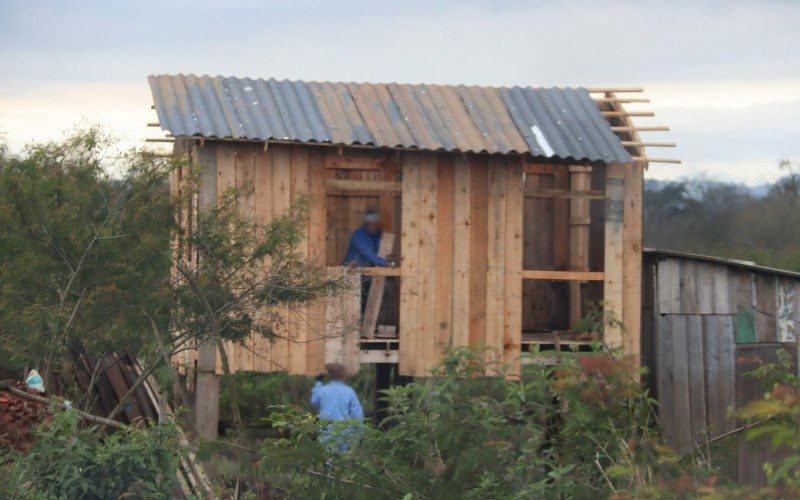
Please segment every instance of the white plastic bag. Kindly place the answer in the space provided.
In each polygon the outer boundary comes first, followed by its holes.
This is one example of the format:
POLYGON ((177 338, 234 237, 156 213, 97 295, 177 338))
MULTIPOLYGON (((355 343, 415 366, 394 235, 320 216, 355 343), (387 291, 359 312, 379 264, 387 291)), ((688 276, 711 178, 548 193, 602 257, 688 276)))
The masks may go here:
POLYGON ((33 369, 29 373, 26 379, 26 384, 28 388, 33 389, 40 393, 45 393, 45 389, 43 384, 43 380, 41 376, 37 370, 33 369))

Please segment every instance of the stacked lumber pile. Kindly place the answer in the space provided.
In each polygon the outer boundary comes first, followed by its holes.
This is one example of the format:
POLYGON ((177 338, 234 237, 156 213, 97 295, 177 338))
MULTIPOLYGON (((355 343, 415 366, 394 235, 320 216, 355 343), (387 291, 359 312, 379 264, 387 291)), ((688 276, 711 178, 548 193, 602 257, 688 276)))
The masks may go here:
MULTIPOLYGON (((48 406, 40 402, 30 400, 8 391, 0 391, 0 448, 11 448, 15 450, 25 452, 31 448, 33 440, 32 431, 41 423, 51 420, 51 416, 47 413, 48 406)), ((37 391, 27 388, 24 382, 11 382, 12 386, 21 391, 34 395, 38 395, 37 391)))

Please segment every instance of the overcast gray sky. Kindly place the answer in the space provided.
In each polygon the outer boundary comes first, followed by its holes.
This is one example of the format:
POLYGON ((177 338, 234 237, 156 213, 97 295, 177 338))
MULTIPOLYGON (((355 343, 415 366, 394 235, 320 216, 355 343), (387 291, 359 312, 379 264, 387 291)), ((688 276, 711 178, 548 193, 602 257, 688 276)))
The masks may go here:
POLYGON ((59 138, 63 131, 83 122, 104 124, 133 145, 158 134, 144 125, 155 118, 146 79, 147 74, 180 73, 341 81, 381 81, 548 86, 644 86, 657 118, 638 118, 639 125, 670 125, 672 132, 647 135, 646 139, 678 142, 678 148, 649 153, 653 156, 682 158, 684 165, 652 165, 648 176, 659 179, 704 174, 714 178, 757 184, 777 178, 780 158, 800 160, 800 1, 535 1, 282 1, 151 1, 121 2, 0 0, 0 131, 14 151, 29 141, 59 138))

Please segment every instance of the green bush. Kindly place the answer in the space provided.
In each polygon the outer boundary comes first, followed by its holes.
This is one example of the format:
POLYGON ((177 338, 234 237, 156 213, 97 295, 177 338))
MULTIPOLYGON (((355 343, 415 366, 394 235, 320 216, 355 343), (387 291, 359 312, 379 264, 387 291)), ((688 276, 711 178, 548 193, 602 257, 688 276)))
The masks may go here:
POLYGON ((179 464, 178 441, 174 428, 168 426, 140 429, 132 426, 109 435, 95 427, 82 427, 75 412, 55 410, 51 423, 43 425, 37 433, 37 440, 28 454, 5 454, 0 465, 0 477, 4 480, 0 490, 0 497, 25 498, 74 498, 89 499, 128 498, 170 498, 175 484, 175 472, 179 464))
MULTIPOLYGON (((313 409, 310 403, 310 394, 315 382, 313 377, 292 376, 284 372, 268 373, 241 372, 228 376, 223 376, 221 381, 220 400, 220 420, 230 422, 233 418, 231 411, 231 399, 239 400, 243 422, 248 426, 262 425, 274 406, 292 406, 299 410, 311 412, 313 409)), ((347 381, 355 389, 367 415, 372 413, 372 402, 374 394, 374 368, 370 365, 362 365, 361 371, 347 381)))
POLYGON ((317 441, 318 421, 314 415, 289 408, 273 413, 270 421, 283 435, 262 447, 263 470, 266 480, 296 497, 322 498, 468 498, 603 497, 617 492, 647 489, 659 478, 673 479, 684 473, 673 456, 656 445, 651 400, 635 380, 635 369, 623 358, 599 352, 578 357, 567 356, 555 366, 534 365, 527 367, 521 378, 479 377, 486 369, 482 358, 463 350, 454 352, 443 364, 437 376, 384 391, 389 416, 383 423, 384 430, 365 425, 360 439, 348 453, 337 453, 317 441))

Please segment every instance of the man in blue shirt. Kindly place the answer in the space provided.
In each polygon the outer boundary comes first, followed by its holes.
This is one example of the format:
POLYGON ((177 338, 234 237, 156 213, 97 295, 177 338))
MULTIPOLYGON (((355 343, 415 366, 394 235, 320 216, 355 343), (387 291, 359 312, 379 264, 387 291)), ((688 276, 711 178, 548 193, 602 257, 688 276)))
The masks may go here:
POLYGON ((364 418, 363 409, 354 390, 344 383, 347 374, 344 366, 338 363, 330 363, 325 366, 330 381, 327 385, 322 383, 322 376, 317 377, 317 381, 311 393, 311 404, 319 410, 320 420, 324 421, 320 434, 320 442, 327 443, 333 448, 341 452, 347 451, 356 430, 355 426, 340 429, 337 433, 332 422, 340 422, 349 420, 360 421, 364 418))
MULTIPOLYGON (((396 267, 392 258, 386 259, 378 256, 382 232, 381 224, 379 216, 374 210, 369 210, 365 213, 362 226, 353 232, 344 260, 344 264, 356 267, 396 267)), ((364 312, 371 282, 371 277, 367 275, 362 275, 361 312, 364 312)))
MULTIPOLYGON (((353 232, 344 260, 344 265, 351 265, 357 267, 370 267, 374 266, 385 267, 394 267, 394 262, 390 259, 381 258, 378 254, 382 233, 381 222, 378 214, 373 210, 369 210, 365 213, 362 226, 353 232)), ((368 280, 370 276, 364 276, 368 280)))

